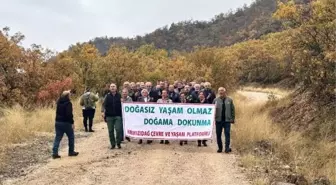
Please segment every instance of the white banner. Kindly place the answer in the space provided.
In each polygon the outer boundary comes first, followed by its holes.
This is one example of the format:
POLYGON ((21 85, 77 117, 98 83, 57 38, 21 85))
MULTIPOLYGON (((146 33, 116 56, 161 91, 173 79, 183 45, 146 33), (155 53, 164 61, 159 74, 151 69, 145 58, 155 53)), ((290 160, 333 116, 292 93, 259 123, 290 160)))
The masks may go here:
POLYGON ((125 136, 141 139, 156 139, 179 140, 188 140, 211 139, 213 130, 215 111, 215 105, 211 104, 168 104, 142 103, 135 102, 133 103, 123 103, 122 106, 124 130, 125 136))

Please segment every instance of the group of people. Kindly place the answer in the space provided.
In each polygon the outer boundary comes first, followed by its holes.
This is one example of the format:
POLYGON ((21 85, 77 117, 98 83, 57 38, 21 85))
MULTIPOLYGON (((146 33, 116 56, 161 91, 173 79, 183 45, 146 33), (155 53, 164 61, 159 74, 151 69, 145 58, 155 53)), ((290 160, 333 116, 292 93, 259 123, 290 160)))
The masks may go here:
MULTIPOLYGON (((235 110, 233 100, 226 96, 226 89, 221 86, 218 90, 218 95, 216 99, 216 94, 211 88, 211 84, 208 82, 197 84, 199 83, 192 82, 188 83, 180 81, 176 81, 173 85, 168 83, 169 82, 159 81, 154 88, 151 82, 136 82, 125 82, 119 92, 115 83, 109 84, 109 88, 104 92, 103 97, 101 113, 106 123, 107 123, 111 149, 121 148, 121 144, 124 138, 130 142, 130 138, 124 136, 122 120, 122 102, 137 102, 168 103, 181 103, 216 104, 216 111, 215 115, 216 125, 216 131, 218 148, 217 153, 223 152, 223 146, 221 136, 224 127, 225 141, 225 153, 231 152, 230 143, 230 132, 231 124, 235 122, 235 110)), ((91 93, 88 88, 85 93, 81 96, 80 104, 83 108, 83 124, 86 132, 95 132, 92 128, 95 113, 96 103, 99 99, 98 94, 91 93)), ((57 125, 68 123, 73 123, 72 113, 68 112, 69 119, 58 119, 61 117, 66 117, 66 115, 56 116, 56 135, 53 152, 53 158, 59 158, 58 151, 58 147, 61 137, 65 132, 71 141, 69 135, 66 131, 60 131, 60 129, 57 125)), ((58 109, 62 109, 61 102, 62 99, 66 99, 71 104, 69 97, 71 93, 63 93, 57 104, 57 111, 56 114, 65 114, 66 110, 62 112, 58 109)), ((207 146, 207 140, 198 140, 198 147, 207 146)), ((74 153, 72 142, 69 142, 69 155, 74 153)), ((161 140, 159 144, 169 144, 169 140, 161 140)), ((186 141, 180 141, 180 145, 182 146, 188 142, 186 141)), ((142 144, 144 140, 140 139, 137 144, 142 144)), ((153 140, 147 140, 146 143, 151 144, 153 140)))

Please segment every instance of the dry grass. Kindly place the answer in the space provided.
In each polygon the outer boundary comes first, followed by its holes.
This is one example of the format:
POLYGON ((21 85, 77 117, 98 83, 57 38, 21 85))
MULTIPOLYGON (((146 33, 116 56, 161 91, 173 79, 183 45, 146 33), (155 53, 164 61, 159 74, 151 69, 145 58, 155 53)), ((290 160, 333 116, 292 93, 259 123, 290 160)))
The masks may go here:
POLYGON ((245 87, 241 87, 241 90, 248 91, 259 92, 263 92, 265 93, 278 95, 282 97, 284 97, 288 95, 292 92, 292 90, 276 88, 274 87, 269 87, 263 88, 265 87, 248 86, 243 86, 245 87))
MULTIPOLYGON (((47 132, 51 133, 54 132, 55 114, 55 108, 37 108, 32 111, 28 111, 19 106, 15 106, 11 108, 7 108, 0 110, 3 114, 3 116, 0 120, 0 145, 5 145, 19 143, 27 140, 31 138, 36 136, 36 133, 41 132, 47 132)), ((76 126, 76 130, 82 129, 82 111, 79 105, 78 100, 73 100, 74 112, 74 117, 76 126)), ((99 117, 100 115, 99 113, 100 109, 98 109, 96 115, 97 118, 96 121, 100 121, 99 117)))
POLYGON ((252 181, 252 185, 269 185, 270 183, 268 179, 266 178, 258 177, 260 178, 257 178, 252 181))
MULTIPOLYGON (((298 132, 285 133, 276 123, 273 123, 265 106, 264 103, 254 104, 246 104, 246 101, 239 96, 235 96, 235 104, 237 111, 237 122, 233 127, 233 146, 240 151, 242 155, 241 162, 246 168, 251 169, 257 166, 270 170, 270 174, 277 169, 279 169, 279 165, 289 165, 293 171, 299 174, 303 174, 311 183, 313 180, 322 176, 328 177, 333 183, 336 183, 335 178, 335 152, 336 148, 335 143, 325 140, 316 141, 303 136, 298 132), (267 155, 257 155, 255 151, 261 141, 268 141, 271 145, 271 153, 267 155)), ((255 180, 253 184, 264 184, 269 181, 261 176, 254 176, 255 180)), ((271 179, 271 174, 267 177, 271 179)))

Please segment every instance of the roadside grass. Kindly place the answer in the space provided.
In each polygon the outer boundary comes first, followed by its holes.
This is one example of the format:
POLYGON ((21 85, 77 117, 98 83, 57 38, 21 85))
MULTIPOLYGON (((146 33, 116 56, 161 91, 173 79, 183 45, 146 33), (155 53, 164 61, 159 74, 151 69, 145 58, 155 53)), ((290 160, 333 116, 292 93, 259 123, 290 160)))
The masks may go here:
POLYGON ((292 92, 293 92, 292 90, 284 89, 273 87, 262 87, 254 86, 250 85, 252 86, 245 86, 240 88, 240 90, 246 91, 259 92, 263 92, 269 94, 273 94, 278 95, 282 97, 284 97, 288 95, 292 92))
MULTIPOLYGON (((327 177, 332 183, 336 183, 335 178, 335 168, 336 148, 335 143, 327 140, 314 140, 305 136, 301 133, 292 131, 286 132, 282 129, 280 123, 274 123, 270 117, 269 110, 269 106, 276 106, 276 103, 262 102, 255 104, 249 104, 240 96, 234 95, 235 106, 237 110, 236 122, 232 129, 233 146, 241 155, 241 164, 246 168, 253 180, 253 184, 267 184, 280 177, 283 179, 288 175, 292 173, 303 175, 311 184, 314 179, 322 177, 327 177)), ((280 101, 281 104, 290 101, 285 99, 280 101)), ((281 92, 283 95, 288 93, 281 92)), ((272 91, 277 93, 280 91, 272 91)))
MULTIPOLYGON (((20 143, 35 137, 37 133, 53 133, 55 129, 54 127, 55 123, 55 106, 51 107, 44 107, 36 108, 31 111, 26 110, 20 106, 14 106, 10 108, 4 108, 0 110, 2 115, 0 119, 0 145, 3 146, 20 143)), ((74 113, 74 117, 76 130, 80 130, 83 129, 82 118, 82 110, 79 104, 77 99, 72 100, 74 113)), ((96 122, 101 121, 100 114, 100 107, 98 102, 97 104, 96 116, 95 120, 96 122)))

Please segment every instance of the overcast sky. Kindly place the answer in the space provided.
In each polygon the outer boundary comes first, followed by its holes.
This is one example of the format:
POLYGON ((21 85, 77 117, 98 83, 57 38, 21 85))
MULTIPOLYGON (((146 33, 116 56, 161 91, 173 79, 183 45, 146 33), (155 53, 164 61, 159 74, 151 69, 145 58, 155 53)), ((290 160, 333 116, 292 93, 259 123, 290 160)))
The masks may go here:
POLYGON ((245 4, 249 5, 254 0, 0 0, 0 27, 10 26, 12 33, 20 31, 27 37, 23 43, 24 46, 29 46, 34 43, 59 51, 66 50, 68 46, 77 42, 83 42, 98 37, 107 35, 109 37, 113 36, 132 37, 136 35, 143 35, 151 32, 158 28, 175 22, 193 19, 194 20, 209 20, 219 13, 237 9, 245 4))

